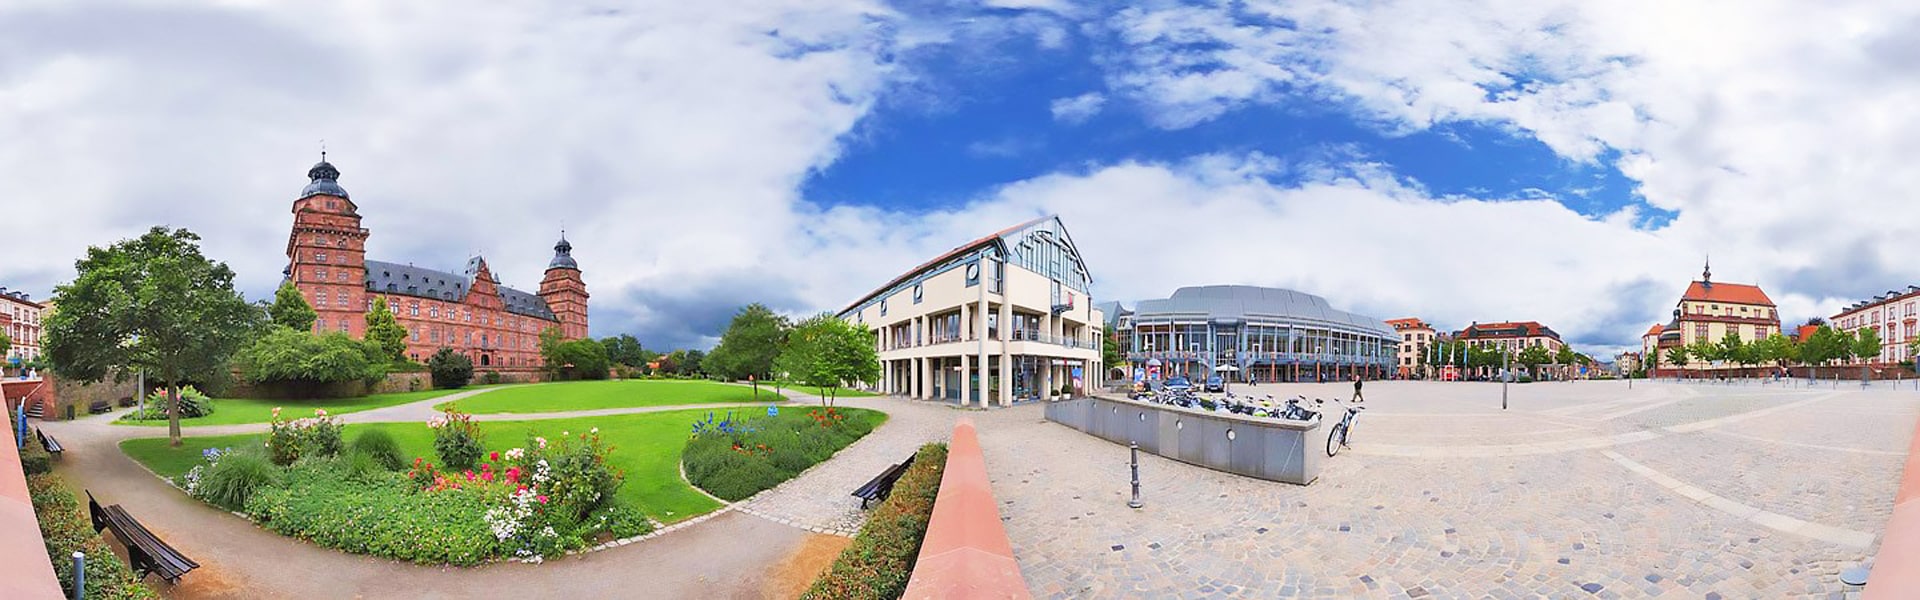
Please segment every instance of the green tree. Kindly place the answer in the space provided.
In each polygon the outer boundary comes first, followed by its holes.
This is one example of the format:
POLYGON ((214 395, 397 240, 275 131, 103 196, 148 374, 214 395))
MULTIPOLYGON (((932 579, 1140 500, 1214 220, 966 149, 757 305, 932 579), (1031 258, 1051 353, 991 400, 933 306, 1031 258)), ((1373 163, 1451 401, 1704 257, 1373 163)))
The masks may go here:
POLYGON ((58 376, 78 381, 100 381, 111 375, 118 381, 137 371, 168 389, 169 436, 174 447, 180 445, 179 387, 184 383, 212 380, 224 375, 230 359, 259 324, 262 314, 233 288, 233 270, 200 254, 199 236, 185 229, 153 228, 138 238, 120 241, 106 248, 89 247, 87 256, 76 262, 76 275, 72 282, 55 288, 53 302, 60 307, 45 319, 46 349, 58 376))
POLYGON ((356 340, 341 331, 316 334, 276 325, 237 352, 233 363, 249 382, 287 387, 293 390, 310 391, 314 387, 351 381, 375 381, 386 375, 388 363, 385 352, 378 343, 367 340, 356 340))
POLYGON ((1669 347, 1666 353, 1665 360, 1679 369, 1683 369, 1689 364, 1690 360, 1689 353, 1687 347, 1683 345, 1669 347))
POLYGON ((311 307, 293 282, 289 281, 282 284, 276 292, 274 300, 267 310, 271 322, 297 331, 312 331, 318 313, 311 307))
POLYGON ((466 386, 471 380, 473 372, 473 364, 470 358, 444 346, 429 357, 427 364, 435 389, 455 389, 466 386))
POLYGON ((1117 330, 1108 330, 1103 337, 1102 350, 1102 358, 1106 368, 1111 369, 1126 364, 1126 359, 1120 350, 1119 336, 1117 330))
POLYGON ((1553 360, 1553 356, 1544 346, 1533 345, 1523 348, 1515 357, 1515 361, 1524 366, 1528 371, 1530 378, 1538 379, 1537 369, 1539 365, 1547 363, 1553 360))
POLYGON ((603 338, 599 341, 605 348, 609 360, 614 363, 631 367, 643 367, 648 360, 647 353, 637 338, 630 334, 622 334, 603 338))
POLYGON ((540 350, 545 367, 552 378, 560 380, 581 379, 606 379, 611 365, 604 345, 597 341, 589 339, 565 340, 558 327, 550 327, 540 333, 540 350))
POLYGON ((880 373, 874 336, 871 331, 825 312, 805 320, 793 328, 788 337, 786 347, 776 359, 776 369, 804 384, 827 389, 829 394, 822 399, 825 405, 832 406, 840 387, 850 384, 870 384, 878 380, 880 373))
POLYGON ((705 359, 704 370, 728 380, 743 379, 750 375, 765 379, 772 373, 775 358, 781 353, 790 325, 786 317, 777 314, 758 302, 742 307, 733 318, 719 343, 705 359))
POLYGON ((1835 345, 1833 351, 1834 357, 1843 363, 1851 360, 1856 357, 1855 351, 1857 338, 1854 332, 1836 331, 1835 336, 1835 345))
MULTIPOLYGON (((1822 324, 1799 346, 1798 358, 1802 363, 1815 368, 1826 364, 1830 361, 1841 358, 1841 347, 1846 345, 1839 334, 1828 325, 1822 324)), ((1817 369, 1814 374, 1817 379, 1817 369)))
POLYGON ((1882 352, 1883 341, 1876 327, 1866 327, 1857 331, 1852 343, 1852 355, 1868 362, 1878 359, 1882 352))
POLYGON ((409 334, 407 330, 398 323, 384 297, 376 297, 371 309, 367 313, 365 317, 366 332, 365 339, 374 342, 382 350, 386 363, 395 364, 406 362, 406 342, 409 334))
POLYGON ((1744 366, 1753 362, 1751 355, 1753 349, 1736 332, 1728 330, 1718 344, 1717 352, 1722 359, 1732 363, 1736 363, 1744 366))
POLYGON ((1713 361, 1722 360, 1721 347, 1718 343, 1703 337, 1687 345, 1687 350, 1690 357, 1699 361, 1703 369, 1711 370, 1713 361))
POLYGON ((5 360, 9 351, 10 352, 12 340, 5 332, 0 332, 0 360, 5 360))

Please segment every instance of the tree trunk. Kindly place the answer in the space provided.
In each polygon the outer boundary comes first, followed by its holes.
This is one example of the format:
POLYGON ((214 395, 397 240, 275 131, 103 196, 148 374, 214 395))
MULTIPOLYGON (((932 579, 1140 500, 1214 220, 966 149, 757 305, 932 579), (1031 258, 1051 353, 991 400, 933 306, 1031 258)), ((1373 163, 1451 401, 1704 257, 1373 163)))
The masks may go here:
POLYGON ((169 394, 168 403, 170 446, 177 447, 182 446, 179 399, 180 395, 179 387, 177 382, 168 382, 168 389, 169 394))

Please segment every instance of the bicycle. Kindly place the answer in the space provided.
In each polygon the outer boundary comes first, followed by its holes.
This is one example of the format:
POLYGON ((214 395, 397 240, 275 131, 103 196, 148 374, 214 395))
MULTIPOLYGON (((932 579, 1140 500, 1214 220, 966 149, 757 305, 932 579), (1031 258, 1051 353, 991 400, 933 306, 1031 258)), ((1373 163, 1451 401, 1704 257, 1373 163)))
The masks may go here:
MULTIPOLYGON (((1356 416, 1361 410, 1366 410, 1364 406, 1358 407, 1340 404, 1336 400, 1334 404, 1344 409, 1345 413, 1339 422, 1335 424, 1329 433, 1326 451, 1329 457, 1335 456, 1341 448, 1349 446, 1350 432, 1356 416)), ((1315 399, 1316 405, 1324 405, 1325 401, 1321 399, 1315 399)))

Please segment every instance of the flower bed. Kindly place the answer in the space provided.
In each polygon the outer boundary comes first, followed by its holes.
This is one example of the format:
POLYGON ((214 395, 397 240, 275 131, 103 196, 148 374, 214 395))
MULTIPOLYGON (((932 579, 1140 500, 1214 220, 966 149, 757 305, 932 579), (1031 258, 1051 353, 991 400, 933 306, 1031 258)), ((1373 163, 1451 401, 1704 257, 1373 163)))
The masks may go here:
POLYGON ((946 462, 947 448, 945 444, 928 444, 920 447, 913 464, 897 482, 888 498, 875 508, 851 544, 801 598, 864 599, 894 599, 902 595, 911 576, 934 506, 946 462))
POLYGON ((787 410, 777 416, 753 418, 736 417, 730 411, 724 420, 716 420, 713 413, 693 425, 693 433, 682 453, 682 466, 688 481, 717 497, 730 501, 739 501, 784 482, 864 436, 887 417, 882 413, 862 409, 816 408, 803 411, 787 410))
POLYGON ((31 501, 56 574, 64 591, 71 597, 73 580, 72 555, 75 551, 84 552, 87 558, 85 565, 88 598, 119 599, 160 597, 151 589, 142 584, 132 571, 112 550, 106 541, 92 529, 85 507, 72 492, 63 487, 52 475, 35 475, 27 478, 31 501))
MULTIPOLYGON (((429 564, 473 565, 508 557, 534 562, 610 539, 642 535, 654 527, 637 509, 611 502, 625 476, 605 463, 609 448, 594 430, 553 440, 530 436, 526 446, 474 458, 475 469, 441 470, 425 458, 415 458, 406 472, 392 470, 376 448, 392 448, 391 439, 373 443, 356 438, 351 451, 341 456, 340 427, 322 412, 312 418, 274 423, 262 448, 203 451, 206 462, 175 480, 192 496, 242 513, 270 530, 345 551, 429 564)), ((445 431, 447 422, 466 423, 465 415, 453 413, 435 419, 435 431, 445 431)), ((388 433, 371 429, 359 435, 385 437, 388 433)))

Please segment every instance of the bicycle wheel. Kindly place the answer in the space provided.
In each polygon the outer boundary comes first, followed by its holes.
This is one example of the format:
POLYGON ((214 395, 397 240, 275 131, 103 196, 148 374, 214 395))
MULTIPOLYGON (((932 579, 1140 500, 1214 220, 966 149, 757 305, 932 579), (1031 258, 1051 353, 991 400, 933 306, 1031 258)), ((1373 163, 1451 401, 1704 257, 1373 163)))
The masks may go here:
POLYGON ((1335 456, 1343 444, 1347 428, 1345 424, 1336 424, 1331 430, 1327 440, 1326 452, 1329 457, 1335 456))

